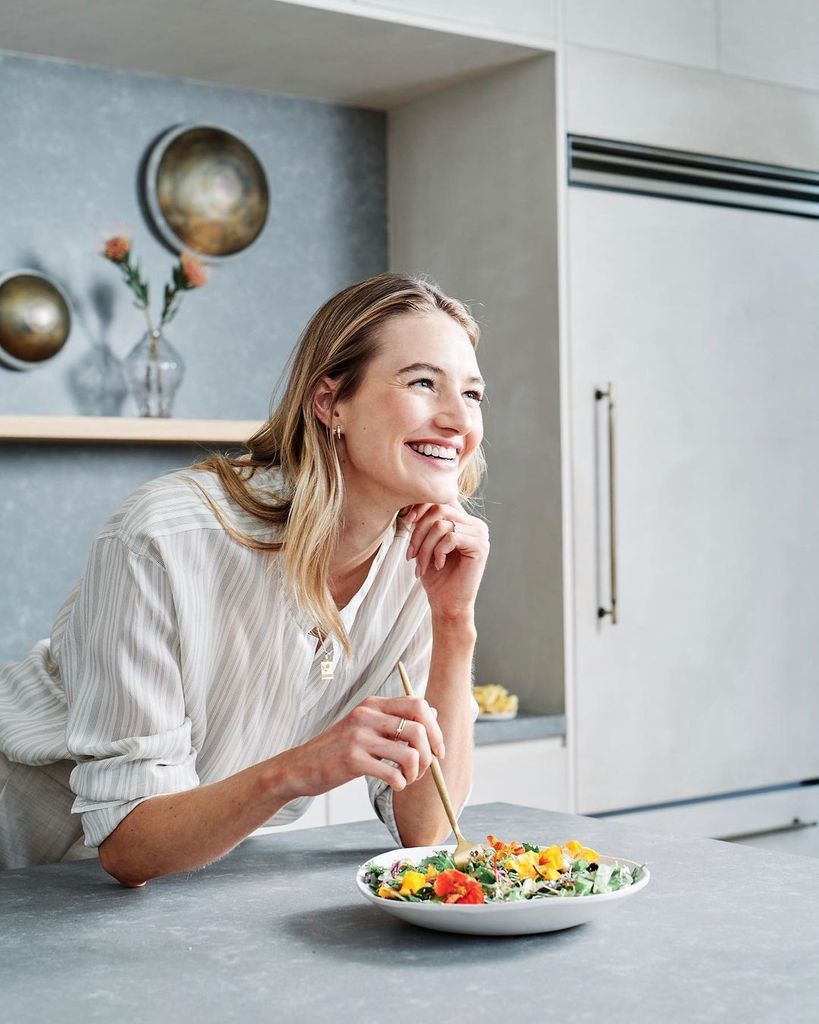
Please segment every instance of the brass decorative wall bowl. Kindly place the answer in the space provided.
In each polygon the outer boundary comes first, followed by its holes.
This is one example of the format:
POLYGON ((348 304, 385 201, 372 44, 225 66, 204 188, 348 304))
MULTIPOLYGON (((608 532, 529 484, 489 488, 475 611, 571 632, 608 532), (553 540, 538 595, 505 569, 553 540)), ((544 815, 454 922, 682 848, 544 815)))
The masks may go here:
POLYGON ((56 355, 67 341, 71 327, 71 314, 67 297, 53 281, 38 271, 25 269, 11 272, 0 277, 0 362, 11 368, 19 370, 31 370, 56 355))
POLYGON ((229 257, 249 247, 261 233, 268 215, 269 197, 267 180, 260 162, 247 145, 234 135, 216 126, 203 125, 183 126, 170 129, 155 145, 147 162, 144 186, 147 204, 157 228, 169 245, 177 251, 188 250, 212 259, 229 257))

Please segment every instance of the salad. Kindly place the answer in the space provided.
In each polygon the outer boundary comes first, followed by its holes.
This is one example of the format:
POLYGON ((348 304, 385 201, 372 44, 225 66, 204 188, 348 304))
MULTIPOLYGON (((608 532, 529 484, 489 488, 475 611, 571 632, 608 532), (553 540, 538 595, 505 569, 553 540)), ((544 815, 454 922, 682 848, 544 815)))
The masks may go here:
POLYGON ((551 897, 569 897, 611 892, 631 885, 639 879, 643 867, 633 869, 616 862, 611 865, 599 863, 599 854, 574 840, 565 844, 544 847, 518 842, 504 843, 493 835, 487 835, 488 844, 477 849, 463 870, 456 869, 450 851, 437 850, 416 864, 408 860, 398 860, 390 867, 373 864, 366 865, 363 880, 374 894, 384 899, 464 905, 527 900, 551 897))

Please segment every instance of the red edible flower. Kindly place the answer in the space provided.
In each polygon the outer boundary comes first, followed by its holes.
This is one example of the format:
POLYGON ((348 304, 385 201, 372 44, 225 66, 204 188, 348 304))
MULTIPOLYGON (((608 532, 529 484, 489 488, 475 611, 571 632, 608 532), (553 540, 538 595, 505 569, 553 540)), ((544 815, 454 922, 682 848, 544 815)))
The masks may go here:
POLYGON ((435 880, 434 888, 435 894, 443 898, 444 903, 476 904, 484 903, 484 893, 480 883, 456 869, 449 869, 440 873, 435 880))

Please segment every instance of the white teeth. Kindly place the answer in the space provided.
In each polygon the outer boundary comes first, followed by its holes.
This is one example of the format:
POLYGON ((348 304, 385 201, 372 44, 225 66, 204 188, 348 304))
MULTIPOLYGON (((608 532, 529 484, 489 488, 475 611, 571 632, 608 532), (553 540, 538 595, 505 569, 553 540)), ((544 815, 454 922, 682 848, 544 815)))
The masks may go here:
POLYGON ((453 461, 457 458, 457 453, 455 447, 446 447, 428 444, 409 443, 409 446, 420 453, 425 455, 439 458, 443 460, 453 461))

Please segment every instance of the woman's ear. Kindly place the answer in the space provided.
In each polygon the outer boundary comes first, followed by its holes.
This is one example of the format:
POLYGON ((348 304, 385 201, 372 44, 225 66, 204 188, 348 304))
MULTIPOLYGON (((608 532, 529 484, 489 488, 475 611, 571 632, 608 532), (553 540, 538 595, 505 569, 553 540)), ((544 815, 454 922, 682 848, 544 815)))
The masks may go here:
POLYGON ((324 377, 317 387, 313 397, 313 411, 317 418, 329 429, 331 425, 330 422, 332 405, 335 391, 339 383, 328 377, 324 377))

